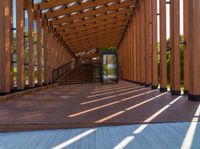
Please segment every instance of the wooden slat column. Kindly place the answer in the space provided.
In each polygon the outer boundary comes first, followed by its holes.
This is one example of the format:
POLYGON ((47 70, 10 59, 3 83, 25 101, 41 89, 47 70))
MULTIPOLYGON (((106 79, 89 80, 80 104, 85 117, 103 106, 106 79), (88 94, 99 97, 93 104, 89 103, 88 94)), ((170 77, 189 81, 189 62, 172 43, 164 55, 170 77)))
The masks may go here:
POLYGON ((188 72, 189 66, 189 57, 188 42, 188 0, 184 0, 184 43, 185 41, 184 50, 184 93, 187 94, 188 94, 189 84, 189 79, 188 81, 189 75, 189 70, 188 72))
POLYGON ((0 8, 0 45, 0 94, 5 94, 10 93, 10 56, 10 30, 11 32, 10 24, 11 20, 10 15, 10 5, 11 1, 9 0, 1 0, 0 3, 1 3, 0 8))
POLYGON ((48 83, 49 80, 48 79, 48 51, 49 53, 48 48, 48 27, 44 27, 44 55, 43 53, 44 57, 44 84, 47 85, 48 85, 49 81, 48 83))
POLYGON ((136 9, 136 15, 137 29, 136 37, 137 41, 136 53, 137 57, 137 83, 141 83, 141 62, 140 57, 141 53, 140 55, 141 51, 141 43, 140 45, 141 34, 140 32, 141 28, 140 23, 141 25, 140 20, 140 6, 138 5, 136 9))
POLYGON ((167 58, 166 51, 167 46, 166 41, 166 0, 160 0, 160 91, 167 91, 167 60, 166 62, 167 58))
POLYGON ((13 29, 12 30, 11 28, 13 28, 13 9, 12 10, 13 6, 13 2, 14 1, 10 0, 10 9, 11 7, 10 12, 10 20, 11 18, 10 23, 10 27, 11 31, 10 29, 10 84, 11 90, 14 89, 14 78, 13 67, 14 67, 13 63, 14 57, 13 58, 14 54, 14 46, 13 33, 13 29))
POLYGON ((134 82, 137 82, 137 62, 136 47, 137 47, 136 44, 137 43, 136 40, 136 34, 137 30, 136 26, 137 28, 136 23, 136 16, 134 13, 133 20, 133 59, 134 63, 133 61, 134 65, 134 82))
POLYGON ((200 28, 199 30, 200 22, 200 1, 198 0, 188 0, 188 21, 190 22, 188 26, 188 35, 189 42, 188 40, 189 48, 188 46, 189 50, 189 100, 195 100, 200 101, 200 66, 200 57, 199 59, 200 51, 200 40, 199 42, 200 36, 200 28))
POLYGON ((141 56, 140 54, 141 60, 140 58, 141 64, 141 84, 144 85, 146 81, 146 75, 145 77, 146 72, 145 61, 146 61, 145 52, 146 47, 145 42, 145 5, 144 0, 141 0, 140 3, 140 16, 141 20, 140 18, 141 24, 140 23, 141 27, 141 32, 140 30, 141 37, 140 35, 141 39, 140 37, 141 56))
POLYGON ((152 60, 151 62, 151 50, 152 50, 150 41, 151 29, 150 31, 151 27, 151 23, 150 18, 151 14, 150 7, 151 1, 149 0, 145 0, 145 22, 146 28, 145 32, 146 30, 145 35, 146 43, 145 52, 146 50, 145 55, 146 53, 145 60, 146 65, 145 63, 146 69, 145 77, 146 79, 145 86, 148 87, 151 85, 151 80, 152 76, 151 78, 152 73, 151 64, 152 60))
POLYGON ((16 23, 17 39, 17 86, 18 90, 23 90, 25 86, 25 55, 24 38, 24 0, 17 0, 16 3, 16 10, 17 14, 16 19, 16 23))
POLYGON ((28 72, 29 74, 29 87, 33 88, 34 86, 35 88, 35 77, 34 70, 35 66, 34 53, 34 16, 33 5, 32 0, 29 0, 28 3, 28 41, 29 53, 28 58, 29 56, 29 64, 28 62, 29 68, 28 72))
POLYGON ((151 0, 151 6, 152 6, 151 10, 152 26, 152 35, 151 33, 152 37, 151 39, 152 45, 152 89, 157 89, 158 87, 158 48, 157 50, 158 45, 157 28, 158 27, 157 22, 157 0, 151 0))
POLYGON ((172 56, 171 54, 172 66, 172 81, 171 79, 172 85, 172 91, 171 91, 173 95, 180 95, 180 2, 176 0, 171 0, 171 6, 170 4, 171 10, 170 8, 171 14, 171 49, 172 56))
POLYGON ((42 55, 42 22, 40 18, 40 16, 38 13, 36 17, 37 29, 37 69, 38 71, 37 76, 38 82, 38 86, 42 86, 43 80, 43 71, 42 73, 43 68, 41 67, 43 67, 42 60, 43 56, 42 55))
POLYGON ((134 52, 133 54, 134 48, 134 46, 133 33, 134 35, 133 30, 133 18, 132 16, 130 27, 131 28, 130 32, 131 36, 130 34, 131 38, 130 42, 131 48, 131 52, 130 57, 131 55, 131 81, 134 81, 134 54, 133 56, 134 52))

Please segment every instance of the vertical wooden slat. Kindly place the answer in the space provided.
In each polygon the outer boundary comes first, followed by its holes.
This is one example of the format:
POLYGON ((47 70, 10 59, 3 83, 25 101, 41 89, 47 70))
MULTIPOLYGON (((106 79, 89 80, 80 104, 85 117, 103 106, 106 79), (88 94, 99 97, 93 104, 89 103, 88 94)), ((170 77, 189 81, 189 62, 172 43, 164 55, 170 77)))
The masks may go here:
POLYGON ((38 74, 37 72, 38 85, 41 86, 42 86, 43 81, 42 66, 43 68, 42 63, 42 56, 43 58, 42 53, 42 22, 38 13, 36 17, 37 29, 37 66, 38 74))
POLYGON ((188 42, 188 0, 184 0, 184 43, 185 41, 184 50, 184 93, 187 94, 188 94, 189 84, 188 85, 189 81, 188 79, 189 75, 189 70, 188 72, 189 66, 189 57, 188 42))
POLYGON ((146 49, 145 40, 145 5, 144 0, 140 1, 140 14, 141 14, 140 16, 141 20, 140 18, 141 24, 141 32, 140 30, 141 35, 140 42, 141 46, 140 44, 141 50, 140 48, 141 52, 141 60, 140 58, 141 64, 141 83, 144 84, 145 84, 146 80, 145 75, 146 74, 145 63, 146 58, 145 57, 145 47, 146 49))
POLYGON ((141 62, 140 57, 141 53, 140 55, 141 51, 141 47, 140 49, 141 44, 140 43, 141 35, 140 33, 141 27, 140 23, 141 25, 140 20, 140 7, 138 4, 136 12, 136 15, 137 19, 136 17, 137 27, 137 37, 136 35, 137 43, 137 47, 136 51, 137 59, 137 82, 140 83, 141 83, 141 62))
POLYGON ((136 51, 137 45, 136 39, 137 29, 136 20, 136 16, 134 13, 133 20, 133 46, 134 52, 133 53, 134 59, 133 57, 134 63, 134 80, 136 83, 137 79, 137 55, 136 51))
POLYGON ((151 24, 150 19, 150 5, 151 7, 150 3, 151 4, 150 0, 145 0, 145 20, 146 30, 145 34, 146 44, 145 52, 146 50, 145 54, 146 54, 145 58, 146 62, 145 60, 146 65, 145 63, 146 73, 145 72, 146 77, 145 75, 146 80, 145 84, 148 88, 151 84, 151 76, 152 74, 151 70, 152 72, 151 67, 151 50, 150 37, 151 34, 150 33, 151 24))
POLYGON ((180 2, 176 0, 172 0, 171 3, 171 35, 171 39, 172 45, 171 43, 172 61, 172 94, 175 95, 179 95, 180 93, 180 4, 179 4, 180 2))
POLYGON ((190 22, 188 25, 188 36, 189 60, 189 100, 196 100, 200 101, 200 66, 200 61, 199 57, 200 53, 200 41, 199 43, 200 36, 200 32, 199 28, 200 24, 200 17, 199 19, 200 13, 200 1, 198 0, 188 0, 188 22, 190 22))
POLYGON ((0 92, 1 94, 5 94, 10 92, 10 55, 10 30, 11 32, 10 23, 11 22, 10 15, 10 0, 3 0, 5 1, 0 1, 1 2, 0 9, 0 34, 1 32, 0 39, 0 92))
POLYGON ((29 62, 29 71, 28 69, 29 77, 29 87, 35 87, 35 79, 34 70, 35 66, 34 55, 34 14, 32 0, 29 0, 28 3, 28 44, 29 50, 28 52, 29 56, 28 54, 29 62))
POLYGON ((17 86, 18 90, 23 90, 25 86, 25 55, 24 38, 24 0, 17 0, 16 3, 16 10, 17 14, 16 21, 17 39, 17 86))
POLYGON ((152 13, 152 89, 157 89, 158 85, 158 48, 157 50, 158 45, 157 30, 157 0, 152 0, 151 2, 152 10, 151 15, 152 13))
POLYGON ((166 0, 160 0, 160 91, 167 91, 167 61, 166 56, 167 58, 166 51, 167 46, 166 41, 166 0))
POLYGON ((133 52, 133 45, 134 47, 133 42, 133 17, 131 20, 130 28, 131 26, 130 34, 131 40, 130 38, 131 51, 131 55, 130 53, 131 59, 131 81, 134 81, 134 71, 133 73, 134 69, 134 64, 133 57, 134 59, 133 52))
POLYGON ((44 27, 44 37, 43 35, 44 39, 44 55, 43 53, 44 57, 44 82, 47 86, 48 82, 48 28, 46 27, 44 27))
POLYGON ((10 85, 11 89, 14 89, 14 75, 13 70, 14 72, 13 67, 13 63, 14 57, 13 59, 14 53, 14 45, 13 32, 13 28, 12 30, 13 26, 13 2, 14 1, 10 0, 10 20, 11 18, 10 23, 10 30, 11 28, 10 33, 10 85))

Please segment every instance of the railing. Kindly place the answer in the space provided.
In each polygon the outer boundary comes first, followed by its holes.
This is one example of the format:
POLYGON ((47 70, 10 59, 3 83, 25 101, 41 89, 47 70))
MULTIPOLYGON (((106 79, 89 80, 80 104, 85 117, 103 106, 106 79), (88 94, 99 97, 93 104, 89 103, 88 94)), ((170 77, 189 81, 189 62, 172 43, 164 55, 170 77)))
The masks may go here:
POLYGON ((54 70, 53 70, 52 74, 53 72, 52 76, 53 74, 53 83, 54 83, 59 79, 65 74, 68 72, 69 72, 75 68, 75 62, 73 61, 71 61, 67 63, 54 70))

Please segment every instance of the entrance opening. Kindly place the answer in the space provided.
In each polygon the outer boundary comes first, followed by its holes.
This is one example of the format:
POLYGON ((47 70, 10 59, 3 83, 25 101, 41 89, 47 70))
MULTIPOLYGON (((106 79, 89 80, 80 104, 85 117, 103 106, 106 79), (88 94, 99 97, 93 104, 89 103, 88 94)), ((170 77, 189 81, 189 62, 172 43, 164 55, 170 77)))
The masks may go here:
POLYGON ((118 83, 118 57, 116 52, 110 51, 105 51, 107 52, 103 52, 102 61, 102 79, 103 83, 118 83))

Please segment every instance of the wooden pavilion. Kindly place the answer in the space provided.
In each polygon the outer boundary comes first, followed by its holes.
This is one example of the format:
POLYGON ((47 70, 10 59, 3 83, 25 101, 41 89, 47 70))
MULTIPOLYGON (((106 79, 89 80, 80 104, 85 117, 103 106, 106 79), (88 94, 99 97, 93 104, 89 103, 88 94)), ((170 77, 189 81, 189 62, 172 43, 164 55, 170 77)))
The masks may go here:
POLYGON ((38 87, 47 86, 56 83, 61 83, 67 80, 84 80, 83 75, 90 76, 86 79, 94 78, 93 73, 87 73, 91 70, 89 65, 85 65, 79 69, 75 69, 80 66, 81 60, 87 60, 91 61, 102 48, 107 47, 116 47, 118 50, 121 79, 127 81, 147 87, 151 87, 152 91, 159 88, 160 92, 167 92, 169 84, 172 98, 181 95, 182 83, 184 88, 184 93, 189 100, 196 101, 200 101, 200 8, 200 0, 183 0, 184 8, 184 41, 180 42, 180 0, 172 0, 168 1, 164 0, 146 0, 38 0, 15 0, 16 6, 15 10, 13 0, 0 0, 0 95, 4 98, 11 95, 16 92, 22 92, 27 89, 33 89, 38 87), (170 7, 170 47, 167 47, 167 17, 166 10, 168 4, 170 7), (167 53, 170 53, 170 76, 168 76, 167 53), (181 60, 180 50, 180 45, 184 45, 184 59, 181 60), (182 60, 184 61, 183 72, 184 78, 181 82, 181 68, 180 64, 182 60), (25 42, 28 41, 28 50, 25 50, 25 42), (14 71, 15 64, 17 70, 16 77, 14 71), (25 34, 25 29, 27 29, 28 35, 25 34), (24 18, 28 18, 28 27, 26 24, 27 19, 24 18), (15 20, 13 14, 17 14, 15 20), (158 49, 158 38, 160 42, 158 49), (16 28, 12 26, 16 23, 16 28))

